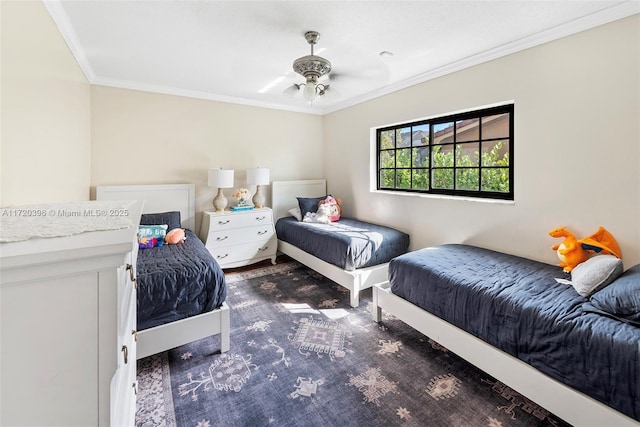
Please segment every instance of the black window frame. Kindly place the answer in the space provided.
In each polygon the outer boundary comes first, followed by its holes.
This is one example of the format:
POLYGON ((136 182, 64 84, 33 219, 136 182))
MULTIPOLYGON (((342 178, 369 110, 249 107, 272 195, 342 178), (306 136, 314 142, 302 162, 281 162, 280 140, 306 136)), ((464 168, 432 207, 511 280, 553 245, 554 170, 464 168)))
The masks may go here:
MULTIPOLYGON (((376 186, 377 190, 405 193, 415 193, 445 195, 452 196, 504 200, 514 200, 514 103, 440 116, 376 129, 376 186), (433 151, 436 146, 451 146, 455 153, 456 146, 464 142, 478 143, 478 152, 482 153, 482 143, 508 140, 509 166, 482 166, 481 155, 477 164, 478 173, 478 190, 455 189, 456 173, 463 168, 456 165, 456 155, 453 156, 454 162, 453 166, 444 168, 433 167, 433 151), (408 127, 412 128, 425 125, 429 125, 429 156, 428 167, 415 167, 413 160, 413 150, 411 150, 409 167, 398 167, 395 152, 399 149, 406 149, 407 147, 399 147, 395 142, 393 148, 381 148, 381 136, 383 132, 394 131, 397 136, 397 131, 408 127), (482 133, 482 123, 478 127, 478 138, 470 141, 457 141, 457 128, 456 123, 463 120, 478 119, 503 114, 508 114, 509 137, 483 138, 482 133), (396 179, 393 187, 381 187, 381 175, 383 171, 393 171, 397 178, 397 170, 410 170, 411 184, 413 184, 412 171, 416 169, 428 169, 429 178, 428 189, 408 188, 398 188, 396 179), (508 168, 509 192, 504 192, 482 190, 482 170, 488 168, 495 169, 508 168), (432 188, 435 169, 453 169, 453 189, 432 188), (453 123, 453 140, 444 144, 433 144, 434 138, 434 126, 450 122, 453 123), (381 163, 381 153, 394 151, 394 166, 382 168, 381 163)), ((415 148, 412 143, 413 135, 413 129, 409 135, 409 149, 415 148)))

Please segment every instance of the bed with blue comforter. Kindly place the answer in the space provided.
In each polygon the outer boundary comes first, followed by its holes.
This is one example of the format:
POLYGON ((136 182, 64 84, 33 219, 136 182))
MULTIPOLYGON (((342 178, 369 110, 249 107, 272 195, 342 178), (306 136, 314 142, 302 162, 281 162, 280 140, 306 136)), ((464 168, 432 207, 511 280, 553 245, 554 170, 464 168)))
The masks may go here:
POLYGON ((299 221, 293 217, 282 217, 276 223, 276 231, 279 251, 297 260, 346 288, 350 291, 350 305, 358 308, 360 291, 370 288, 375 284, 387 281, 388 262, 395 257, 407 252, 409 244, 409 235, 392 228, 343 217, 338 221, 327 224, 299 221))
POLYGON ((393 259, 389 265, 389 279, 392 293, 525 362, 547 375, 635 419, 640 421, 640 330, 636 321, 630 320, 639 313, 615 314, 598 309, 594 305, 614 304, 625 286, 634 289, 630 295, 632 302, 640 281, 640 265, 630 269, 610 285, 588 298, 582 297, 569 285, 558 283, 555 278, 568 278, 559 267, 515 256, 467 245, 451 244, 411 252, 393 259))
POLYGON ((221 306, 226 297, 226 289, 224 273, 204 245, 191 230, 185 229, 186 240, 182 243, 174 245, 165 244, 157 247, 139 250, 137 261, 137 327, 139 331, 211 311, 221 306))
POLYGON ((392 228, 343 217, 339 221, 326 224, 297 221, 294 217, 285 217, 279 219, 276 224, 276 232, 279 240, 287 242, 324 261, 349 271, 386 263, 395 257, 406 252, 409 244, 409 235, 392 228))

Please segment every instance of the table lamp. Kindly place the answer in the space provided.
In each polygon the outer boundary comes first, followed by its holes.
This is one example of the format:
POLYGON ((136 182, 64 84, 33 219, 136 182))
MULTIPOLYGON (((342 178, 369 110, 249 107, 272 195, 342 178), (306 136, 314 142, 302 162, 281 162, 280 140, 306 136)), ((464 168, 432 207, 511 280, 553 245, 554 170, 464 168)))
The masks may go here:
POLYGON ((252 199, 253 203, 256 208, 262 208, 265 202, 265 198, 261 190, 261 185, 268 185, 270 181, 269 170, 268 168, 259 168, 255 168, 247 169, 247 183, 250 185, 256 185, 256 191, 252 199))
POLYGON ((234 170, 226 170, 220 168, 216 169, 208 169, 208 186, 218 188, 218 192, 216 196, 213 200, 213 205, 216 212, 223 212, 227 205, 227 200, 223 193, 223 188, 229 188, 233 187, 234 181, 234 170))

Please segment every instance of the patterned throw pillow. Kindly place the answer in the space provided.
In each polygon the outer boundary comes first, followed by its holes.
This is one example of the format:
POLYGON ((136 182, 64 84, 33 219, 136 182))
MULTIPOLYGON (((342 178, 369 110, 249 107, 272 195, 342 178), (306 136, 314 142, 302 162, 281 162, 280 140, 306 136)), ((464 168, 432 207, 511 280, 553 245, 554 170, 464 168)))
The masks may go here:
POLYGON ((146 248, 158 246, 162 246, 165 237, 167 232, 168 225, 140 225, 138 228, 138 238, 139 248, 146 248))
POLYGON ((156 246, 157 246, 157 239, 153 237, 139 237, 138 239, 139 249, 143 249, 152 248, 156 246))

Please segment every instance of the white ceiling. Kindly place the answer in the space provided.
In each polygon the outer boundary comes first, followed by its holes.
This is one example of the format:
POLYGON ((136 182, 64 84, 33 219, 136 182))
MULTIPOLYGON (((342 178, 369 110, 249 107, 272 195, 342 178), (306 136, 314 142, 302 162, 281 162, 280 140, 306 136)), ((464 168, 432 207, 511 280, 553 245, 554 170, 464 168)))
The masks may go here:
POLYGON ((43 0, 87 77, 91 83, 296 111, 324 114, 436 77, 640 12, 640 0, 522 1, 217 1, 43 0), (322 34, 314 52, 332 62, 330 85, 341 95, 332 101, 322 98, 310 104, 282 93, 290 85, 305 81, 291 69, 294 59, 311 53, 303 33, 314 29, 322 34), (380 57, 380 51, 392 51, 393 57, 380 57))

